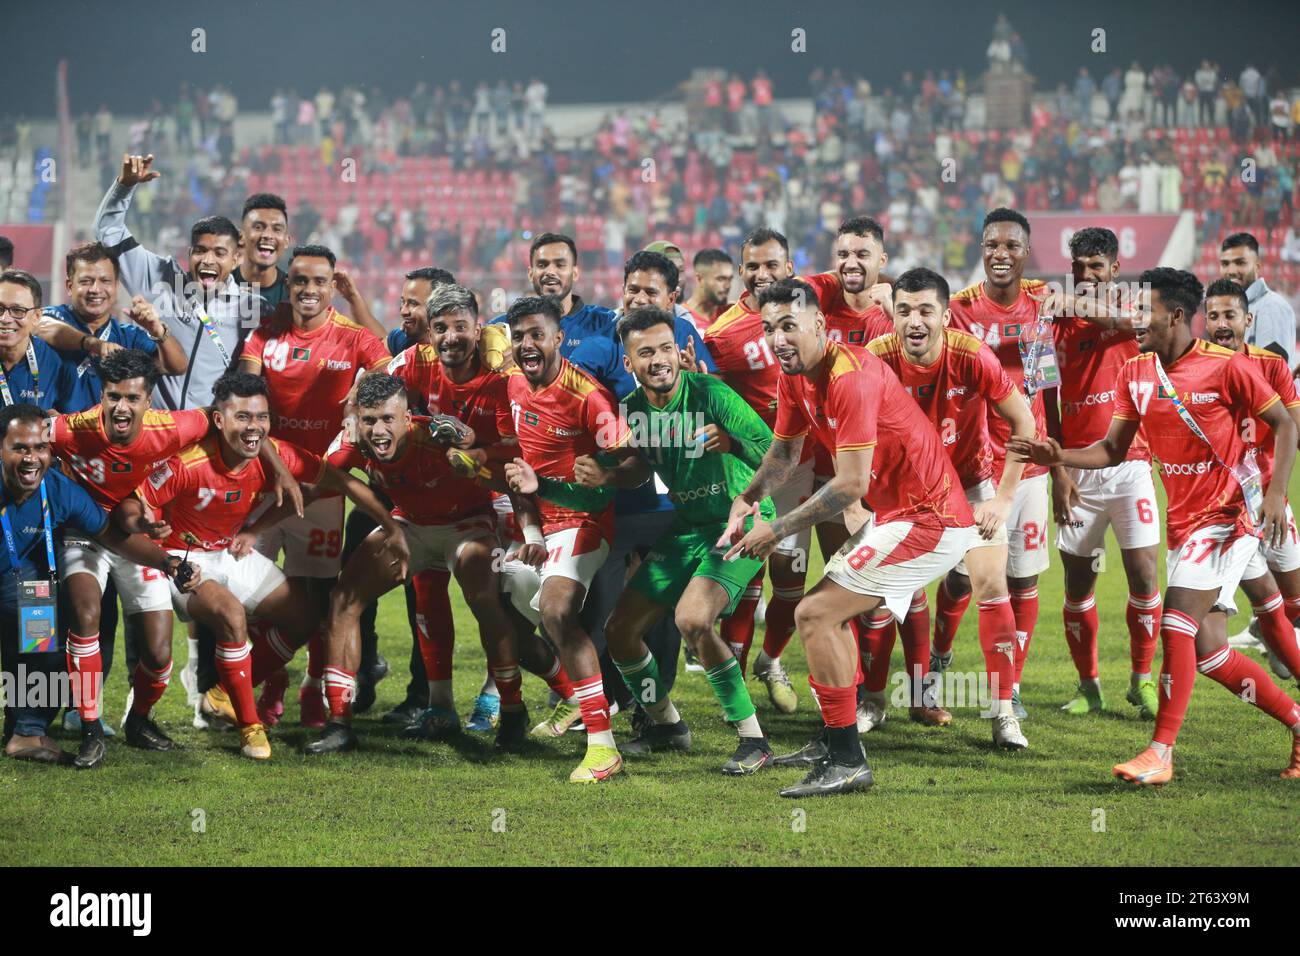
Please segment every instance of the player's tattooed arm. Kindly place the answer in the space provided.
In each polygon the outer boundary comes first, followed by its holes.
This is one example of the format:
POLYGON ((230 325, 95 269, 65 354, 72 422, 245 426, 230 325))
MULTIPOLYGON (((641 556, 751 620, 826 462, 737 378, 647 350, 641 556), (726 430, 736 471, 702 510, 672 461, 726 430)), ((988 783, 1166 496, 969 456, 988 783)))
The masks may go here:
POLYGON ((788 480, 799 463, 805 436, 800 436, 792 439, 774 438, 756 470, 750 484, 741 495, 740 499, 747 505, 759 503, 788 480))
POLYGON ((772 524, 773 533, 779 539, 839 516, 855 502, 864 498, 869 489, 874 448, 837 451, 835 459, 836 475, 812 494, 807 500, 784 516, 778 517, 772 524))
POLYGON ((1115 466, 1125 460, 1129 448, 1139 428, 1139 421, 1113 417, 1107 436, 1082 449, 1063 449, 1055 438, 1035 439, 1011 438, 1007 444, 1008 457, 1052 468, 1061 466, 1089 470, 1095 470, 1115 466))
MULTIPOLYGON (((744 557, 762 560, 768 557, 782 538, 838 516, 866 494, 869 488, 874 448, 839 451, 836 456, 836 475, 799 506, 770 524, 755 516, 753 527, 728 550, 726 558, 744 557)), ((733 534, 734 528, 729 523, 728 532, 733 534)))

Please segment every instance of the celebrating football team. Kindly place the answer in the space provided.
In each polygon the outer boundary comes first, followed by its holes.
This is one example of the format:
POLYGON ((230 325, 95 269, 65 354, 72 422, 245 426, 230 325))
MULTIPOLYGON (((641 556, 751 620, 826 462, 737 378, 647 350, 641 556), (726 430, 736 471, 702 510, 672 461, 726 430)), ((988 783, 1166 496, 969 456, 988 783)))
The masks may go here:
POLYGON ((1291 677, 1300 673, 1300 541, 1286 493, 1300 435, 1294 337, 1255 345, 1250 302, 1227 253, 1255 242, 1245 233, 1225 238, 1224 274, 1209 283, 1170 267, 1125 274, 1115 233, 1094 225, 1070 236, 1071 277, 1031 276, 1032 222, 1008 207, 988 211, 982 231, 983 280, 959 291, 928 267, 891 274, 885 230, 867 215, 844 221, 829 252, 832 271, 799 277, 783 234, 759 227, 735 251, 696 250, 694 295, 684 297, 682 249, 659 240, 628 259, 616 309, 583 301, 576 241, 543 231, 529 248, 529 295, 481 316, 476 293, 430 263, 405 275, 398 327, 387 333, 328 246, 293 244, 289 208, 274 194, 249 196, 237 223, 219 215, 193 223, 185 263, 143 249, 126 226, 132 197, 159 176, 151 156, 128 155, 95 217, 95 240, 67 252, 66 305, 42 309, 41 285, 25 271, 0 272, 0 516, 6 548, 4 670, 66 676, 76 753, 66 752, 47 731, 59 708, 6 702, 5 755, 90 770, 113 758, 102 702, 121 607, 130 692, 120 740, 167 760, 177 745, 155 713, 172 676, 173 613, 190 628, 183 681, 196 728, 236 729, 242 758, 269 761, 294 655, 305 647, 298 720, 315 731, 303 751, 327 764, 366 744, 353 717, 369 708, 386 667, 376 649, 375 602, 395 587, 407 593, 411 685, 385 720, 424 742, 489 731, 498 752, 550 746, 573 730, 587 737, 572 783, 607 782, 644 755, 695 749, 689 724, 717 718, 672 693, 683 641, 738 741, 717 763, 727 777, 801 768, 779 793, 788 798, 866 791, 874 780, 863 738, 897 712, 928 728, 987 718, 996 751, 1028 749, 1021 687, 1036 681, 1031 649, 1053 522, 1064 581, 1062 632, 1079 680, 1061 712, 1082 720, 1107 709, 1099 674, 1098 560, 1112 528, 1127 584, 1128 692, 1137 755, 1113 766, 1114 777, 1148 787, 1173 780, 1175 746, 1199 672, 1281 723, 1291 734, 1284 778, 1300 780, 1300 711, 1291 677), (462 721, 453 694, 452 588, 459 589, 487 661, 472 713, 462 721), (781 656, 797 633, 820 723, 777 748, 768 714, 796 715, 800 701, 781 656), (1227 639, 1240 587, 1278 678, 1227 639), (953 700, 944 684, 958 654, 982 676, 978 703, 953 700), (544 712, 530 720, 522 691, 530 673, 551 690, 544 712), (897 695, 888 694, 892 648, 900 635, 907 676, 897 695), (955 639, 973 596, 979 656, 955 639), (1166 580, 1157 579, 1162 522, 1152 467, 1165 488, 1166 580), (825 561, 820 580, 807 580, 814 535, 825 561), (765 636, 748 663, 760 612, 765 636), (766 690, 757 707, 746 678, 766 690))

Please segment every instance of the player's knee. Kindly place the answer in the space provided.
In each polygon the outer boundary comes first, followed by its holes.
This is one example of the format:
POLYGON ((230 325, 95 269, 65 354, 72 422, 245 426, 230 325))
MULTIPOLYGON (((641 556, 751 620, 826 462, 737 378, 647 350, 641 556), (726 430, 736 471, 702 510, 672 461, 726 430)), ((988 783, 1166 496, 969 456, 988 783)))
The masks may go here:
POLYGON ((986 578, 981 576, 974 576, 970 578, 971 593, 975 602, 983 602, 1008 596, 1008 589, 1005 577, 1001 575, 993 575, 986 578))
POLYGON ((795 607, 795 628, 806 641, 809 637, 815 638, 821 635, 823 631, 831 625, 830 608, 822 606, 822 602, 805 598, 795 607))
POLYGON ((945 583, 945 587, 950 596, 954 598, 961 598, 971 593, 972 589, 970 578, 953 570, 947 577, 945 583))
POLYGON ((697 608, 679 607, 674 616, 674 622, 685 640, 694 648, 704 639, 713 626, 713 622, 706 613, 697 608))
POLYGON ((557 640, 566 638, 580 628, 579 615, 577 610, 567 605, 560 606, 543 604, 541 611, 541 619, 543 628, 557 640))

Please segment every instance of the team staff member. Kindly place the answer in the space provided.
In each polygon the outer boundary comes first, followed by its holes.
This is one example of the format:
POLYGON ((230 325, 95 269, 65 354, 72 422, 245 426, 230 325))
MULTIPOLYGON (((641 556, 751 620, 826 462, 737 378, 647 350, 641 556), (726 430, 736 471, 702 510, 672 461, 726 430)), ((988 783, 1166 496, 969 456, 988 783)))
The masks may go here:
POLYGON ((1221 244, 1220 262, 1221 277, 1230 279, 1244 288, 1253 322, 1248 330, 1246 343, 1282 355, 1294 371, 1297 365, 1296 344, 1296 315, 1285 297, 1270 289, 1260 275, 1259 244, 1255 237, 1249 233, 1242 232, 1230 235, 1221 244))
MULTIPOLYGON (((529 251, 528 277, 536 295, 556 298, 561 312, 561 330, 564 334, 560 347, 562 358, 568 359, 582 342, 595 336, 607 338, 614 336, 615 316, 609 308, 586 303, 573 289, 581 274, 577 261, 576 243, 570 236, 554 233, 543 233, 534 239, 529 251)), ((505 324, 508 318, 504 314, 492 320, 492 324, 505 324)))
MULTIPOLYGON (((139 535, 128 538, 108 526, 107 515, 82 487, 58 471, 50 471, 51 455, 44 410, 32 404, 19 402, 0 409, 0 523, 3 527, 4 548, 0 553, 0 645, 5 673, 45 672, 52 682, 61 669, 63 655, 58 652, 55 582, 58 571, 54 547, 54 533, 68 528, 87 534, 128 559, 172 576, 182 563, 139 535)), ((11 757, 49 763, 66 763, 70 757, 44 733, 58 707, 29 707, 15 701, 6 703, 4 727, 5 753, 11 757)), ((102 736, 95 736, 93 747, 84 748, 73 763, 79 769, 91 769, 103 763, 104 747, 102 736)), ((198 573, 180 589, 187 591, 199 583, 198 573)), ((74 697, 85 691, 74 688, 74 697)))
MULTIPOLYGON (((186 352, 185 372, 164 377, 156 388, 155 404, 171 410, 205 407, 211 404, 212 387, 238 353, 245 333, 255 324, 261 312, 260 299, 241 289, 231 274, 238 263, 240 231, 229 219, 219 216, 206 217, 192 225, 187 269, 174 258, 165 258, 142 247, 126 227, 126 215, 135 187, 161 177, 161 173, 151 168, 154 156, 125 155, 121 172, 101 202, 94 224, 95 237, 118 259, 120 281, 129 295, 144 295, 154 302, 164 324, 186 352)), ((293 489, 295 504, 300 507, 299 490, 293 489)))
POLYGON ((65 286, 69 302, 63 305, 46 307, 34 333, 56 349, 75 368, 75 384, 68 412, 79 411, 97 404, 102 397, 102 383, 98 370, 100 361, 120 348, 134 348, 153 356, 164 374, 183 374, 187 365, 187 355, 176 339, 172 337, 153 305, 140 295, 136 295, 126 315, 130 322, 120 321, 112 316, 118 297, 119 267, 116 257, 100 242, 87 242, 74 247, 65 256, 65 286))

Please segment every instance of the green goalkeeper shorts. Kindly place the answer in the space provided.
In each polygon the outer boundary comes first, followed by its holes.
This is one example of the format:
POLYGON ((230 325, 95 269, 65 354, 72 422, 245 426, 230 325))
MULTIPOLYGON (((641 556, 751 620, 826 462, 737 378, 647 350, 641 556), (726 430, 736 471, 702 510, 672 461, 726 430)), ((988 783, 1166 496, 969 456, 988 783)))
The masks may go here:
POLYGON ((677 604, 692 579, 702 577, 717 582, 727 594, 728 603, 721 616, 726 617, 733 613, 748 584, 762 569, 763 561, 742 557, 731 561, 724 560, 725 549, 716 549, 714 545, 725 529, 725 524, 710 525, 703 528, 685 527, 676 522, 651 548, 630 581, 628 585, 658 603, 670 608, 677 604))

